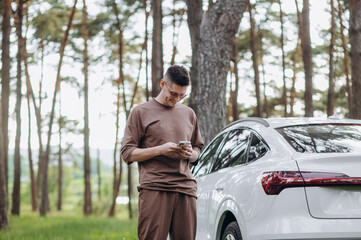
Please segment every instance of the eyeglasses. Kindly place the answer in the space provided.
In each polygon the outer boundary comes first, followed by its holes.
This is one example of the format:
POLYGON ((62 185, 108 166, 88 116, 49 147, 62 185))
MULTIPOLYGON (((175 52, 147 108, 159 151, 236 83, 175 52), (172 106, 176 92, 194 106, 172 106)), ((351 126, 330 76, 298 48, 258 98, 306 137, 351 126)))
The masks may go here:
POLYGON ((187 93, 181 94, 179 94, 170 90, 169 86, 168 88, 166 81, 165 84, 166 88, 167 86, 168 91, 170 94, 172 98, 177 99, 179 96, 180 100, 181 100, 185 98, 185 96, 186 98, 188 94, 187 93))

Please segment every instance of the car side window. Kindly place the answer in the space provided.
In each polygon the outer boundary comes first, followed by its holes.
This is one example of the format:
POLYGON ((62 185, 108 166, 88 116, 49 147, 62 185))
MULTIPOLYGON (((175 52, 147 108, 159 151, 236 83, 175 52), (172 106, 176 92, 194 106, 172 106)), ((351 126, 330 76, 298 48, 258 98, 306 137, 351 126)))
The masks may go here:
POLYGON ((218 151, 217 151, 223 140, 227 134, 225 133, 215 139, 202 153, 199 159, 198 164, 194 167, 192 172, 194 176, 200 176, 209 173, 211 167, 213 162, 217 155, 218 151))
POLYGON ((254 161, 260 158, 266 154, 268 152, 269 148, 267 144, 261 138, 254 134, 252 134, 251 139, 248 156, 248 162, 254 161))
POLYGON ((239 165, 245 163, 247 159, 246 157, 248 145, 251 131, 247 129, 237 129, 230 132, 227 137, 215 163, 212 168, 212 172, 228 167, 239 165))

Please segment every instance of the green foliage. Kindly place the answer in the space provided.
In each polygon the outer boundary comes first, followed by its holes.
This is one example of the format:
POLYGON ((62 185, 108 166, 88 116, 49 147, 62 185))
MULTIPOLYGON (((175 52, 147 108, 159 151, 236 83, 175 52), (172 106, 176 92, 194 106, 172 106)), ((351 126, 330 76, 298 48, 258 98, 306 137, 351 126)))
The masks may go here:
POLYGON ((66 9, 58 8, 54 7, 44 13, 38 12, 38 14, 33 20, 33 25, 35 29, 34 37, 47 42, 61 42, 63 38, 64 32, 64 28, 67 22, 69 15, 68 11, 66 9))
POLYGON ((110 18, 110 13, 108 12, 102 12, 95 17, 95 19, 89 19, 88 24, 89 36, 90 40, 92 38, 101 32, 102 32, 106 25, 109 24, 110 18))
POLYGON ((10 217, 9 229, 5 232, 0 232, 0 239, 5 240, 15 239, 42 240, 54 239, 59 240, 70 240, 95 239, 99 240, 116 239, 137 240, 137 223, 135 219, 131 220, 128 220, 116 218, 94 217, 83 217, 68 213, 68 216, 63 216, 56 214, 49 214, 46 218, 38 216, 34 214, 29 214, 19 217, 10 217))

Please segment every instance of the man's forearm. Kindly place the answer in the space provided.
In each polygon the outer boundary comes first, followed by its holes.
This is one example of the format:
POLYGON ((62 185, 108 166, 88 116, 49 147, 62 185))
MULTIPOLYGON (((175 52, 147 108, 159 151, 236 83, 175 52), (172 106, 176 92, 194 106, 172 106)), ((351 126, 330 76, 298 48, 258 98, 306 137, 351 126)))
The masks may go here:
POLYGON ((131 162, 140 162, 145 161, 154 157, 161 155, 158 146, 150 148, 143 148, 145 149, 140 148, 136 148, 132 153, 130 159, 131 162))
POLYGON ((158 156, 162 155, 170 157, 174 156, 175 154, 180 156, 183 159, 187 159, 191 162, 195 162, 198 158, 200 153, 196 150, 190 150, 192 151, 190 155, 186 154, 190 152, 191 151, 183 149, 181 149, 183 148, 178 146, 174 143, 170 142, 165 144, 159 146, 148 148, 136 148, 132 153, 130 157, 130 162, 142 162, 158 156))

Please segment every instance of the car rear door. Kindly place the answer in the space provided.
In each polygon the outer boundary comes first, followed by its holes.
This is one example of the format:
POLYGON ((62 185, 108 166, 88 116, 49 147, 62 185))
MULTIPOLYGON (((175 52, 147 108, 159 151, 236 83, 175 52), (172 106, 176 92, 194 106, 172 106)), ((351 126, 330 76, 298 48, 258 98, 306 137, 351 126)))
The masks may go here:
POLYGON ((198 164, 193 168, 192 172, 196 178, 197 182, 197 196, 198 194, 197 203, 197 239, 202 240, 210 239, 210 233, 208 230, 208 203, 209 195, 212 190, 214 186, 210 180, 212 178, 209 173, 210 173, 214 162, 218 155, 220 149, 223 144, 224 140, 228 133, 226 132, 221 134, 217 137, 205 148, 200 157, 198 164))
POLYGON ((231 167, 241 165, 245 163, 247 159, 247 150, 251 134, 250 129, 235 129, 229 132, 228 136, 226 138, 212 167, 211 173, 207 177, 207 184, 212 187, 209 189, 207 203, 207 229, 212 239, 214 239, 218 223, 217 220, 218 212, 221 205, 224 200, 229 193, 228 190, 235 183, 231 181, 235 179, 231 175, 235 173, 230 174, 231 167))

